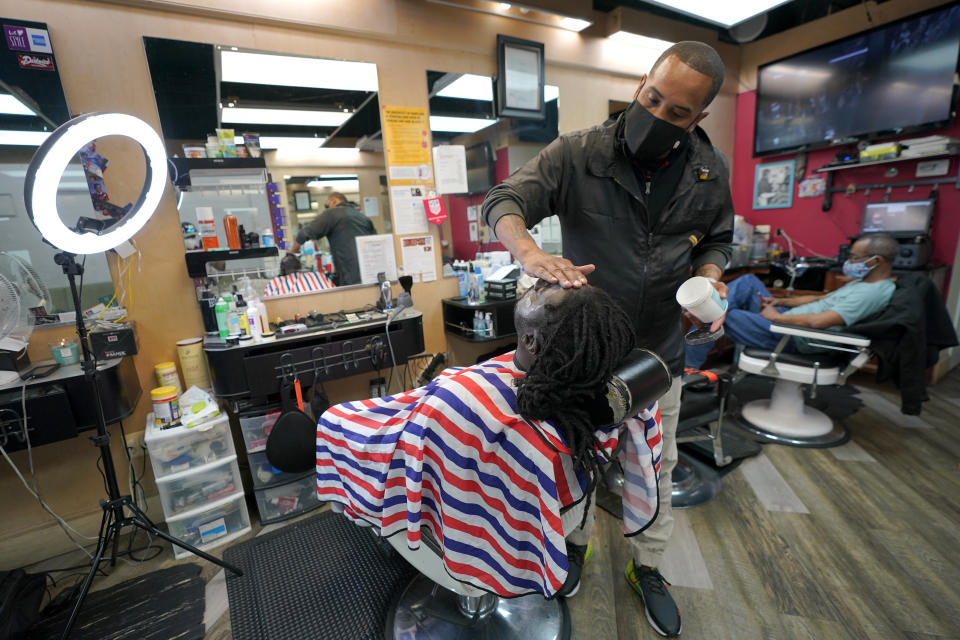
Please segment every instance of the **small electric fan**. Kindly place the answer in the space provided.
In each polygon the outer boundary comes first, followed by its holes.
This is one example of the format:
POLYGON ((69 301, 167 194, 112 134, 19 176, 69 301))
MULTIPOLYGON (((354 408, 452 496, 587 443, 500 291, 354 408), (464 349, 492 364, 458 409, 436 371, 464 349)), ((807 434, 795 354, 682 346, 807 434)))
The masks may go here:
POLYGON ((22 357, 34 325, 34 316, 29 310, 50 304, 50 294, 32 267, 27 263, 13 254, 0 251, 0 363, 0 384, 7 384, 20 378, 16 363, 22 357))

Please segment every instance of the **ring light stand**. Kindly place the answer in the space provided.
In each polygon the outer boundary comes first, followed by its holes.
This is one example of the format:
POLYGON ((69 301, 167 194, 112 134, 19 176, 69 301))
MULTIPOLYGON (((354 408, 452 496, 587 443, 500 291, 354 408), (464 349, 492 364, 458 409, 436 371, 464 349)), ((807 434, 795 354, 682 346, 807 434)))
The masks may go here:
POLYGON ((115 565, 120 531, 127 526, 138 528, 242 576, 241 570, 159 530, 128 495, 121 495, 112 456, 97 376, 97 364, 89 348, 76 277, 82 275, 83 267, 75 261, 75 255, 106 251, 126 241, 142 228, 159 204, 166 182, 166 155, 162 141, 150 125, 132 116, 113 113, 91 113, 72 119, 55 130, 38 149, 29 166, 25 182, 25 202, 27 211, 45 241, 63 251, 53 258, 68 278, 76 319, 76 326, 83 357, 81 365, 85 378, 92 387, 96 408, 97 434, 91 438, 101 455, 108 494, 100 503, 103 512, 96 553, 61 638, 65 640, 71 632, 107 547, 113 543, 111 563, 115 565), (56 207, 56 195, 63 172, 76 153, 89 142, 108 135, 126 136, 139 143, 146 157, 146 180, 138 200, 128 214, 101 235, 102 225, 83 217, 76 230, 69 229, 62 221, 56 207), (94 227, 98 233, 88 232, 94 227))

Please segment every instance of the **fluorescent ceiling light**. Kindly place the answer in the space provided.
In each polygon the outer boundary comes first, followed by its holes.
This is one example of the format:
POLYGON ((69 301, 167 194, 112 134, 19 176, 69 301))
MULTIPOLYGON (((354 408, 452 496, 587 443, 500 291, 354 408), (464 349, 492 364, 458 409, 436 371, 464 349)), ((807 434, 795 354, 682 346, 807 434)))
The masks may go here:
POLYGON ((501 3, 503 2, 499 3, 498 4, 498 8, 502 11, 507 11, 511 9, 511 4, 507 3, 501 3))
POLYGON ((442 132, 465 133, 472 133, 478 131, 496 123, 498 121, 494 119, 471 118, 442 116, 430 116, 430 127, 432 131, 442 132))
POLYGON ((544 85, 544 101, 549 102, 553 100, 558 99, 559 95, 559 87, 554 85, 544 85))
POLYGON ((34 116, 35 113, 15 97, 10 94, 0 94, 0 113, 14 115, 21 115, 34 116))
POLYGON ((340 111, 330 111, 286 109, 228 107, 221 109, 221 122, 226 123, 236 123, 309 126, 328 127, 337 127, 344 123, 353 114, 340 111))
POLYGON ((273 85, 376 92, 378 88, 376 64, 293 56, 221 50, 221 82, 273 85))
POLYGON ((610 35, 609 39, 616 42, 647 48, 661 53, 674 44, 674 43, 621 30, 610 35))
POLYGON ((579 32, 591 25, 592 22, 585 20, 569 17, 564 17, 559 20, 558 25, 562 28, 570 31, 579 32))
POLYGON ((272 136, 265 136, 260 138, 260 145, 261 149, 301 149, 305 150, 310 149, 319 149, 324 142, 326 138, 312 137, 294 137, 272 136))
POLYGON ((329 189, 338 191, 355 192, 359 191, 359 180, 355 179, 353 180, 334 180, 322 181, 316 180, 306 183, 307 188, 320 189, 329 189))
POLYGON ((330 175, 323 175, 315 176, 315 180, 323 181, 324 180, 355 180, 359 177, 354 174, 332 174, 330 175))
POLYGON ((758 15, 768 11, 786 2, 788 0, 738 0, 734 2, 729 1, 705 0, 645 0, 646 2, 664 7, 725 27, 730 27, 758 15))
POLYGON ((0 130, 0 145, 40 146, 50 134, 50 132, 24 131, 5 130, 0 130))
POLYGON ((435 95, 442 97, 489 101, 493 101, 493 86, 491 77, 472 74, 464 74, 435 95))

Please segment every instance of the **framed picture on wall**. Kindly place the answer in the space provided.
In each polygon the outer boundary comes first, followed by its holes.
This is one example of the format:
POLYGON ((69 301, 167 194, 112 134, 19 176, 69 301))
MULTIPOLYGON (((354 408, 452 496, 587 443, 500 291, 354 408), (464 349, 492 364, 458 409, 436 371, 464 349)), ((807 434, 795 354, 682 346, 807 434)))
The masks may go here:
POLYGON ((755 167, 755 182, 753 200, 753 209, 764 209, 787 208, 792 206, 794 186, 794 177, 796 165, 796 160, 791 160, 760 164, 755 167))
POLYGON ((310 211, 312 207, 312 202, 310 192, 306 190, 293 191, 295 211, 310 211))
POLYGON ((544 99, 544 44, 497 34, 497 50, 498 74, 496 82, 497 116, 543 120, 546 116, 546 105, 544 99))

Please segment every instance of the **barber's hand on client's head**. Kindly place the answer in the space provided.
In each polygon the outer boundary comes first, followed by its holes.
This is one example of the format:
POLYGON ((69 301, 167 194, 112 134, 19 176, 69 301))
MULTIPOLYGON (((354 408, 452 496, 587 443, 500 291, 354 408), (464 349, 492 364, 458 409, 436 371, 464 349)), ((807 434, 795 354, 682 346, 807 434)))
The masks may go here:
POLYGON ((593 272, 596 267, 592 264, 576 266, 570 261, 560 256, 551 255, 537 248, 531 251, 520 259, 524 272, 530 276, 543 279, 554 284, 559 284, 564 288, 578 288, 588 283, 586 276, 593 272))

